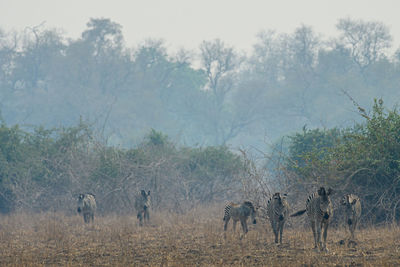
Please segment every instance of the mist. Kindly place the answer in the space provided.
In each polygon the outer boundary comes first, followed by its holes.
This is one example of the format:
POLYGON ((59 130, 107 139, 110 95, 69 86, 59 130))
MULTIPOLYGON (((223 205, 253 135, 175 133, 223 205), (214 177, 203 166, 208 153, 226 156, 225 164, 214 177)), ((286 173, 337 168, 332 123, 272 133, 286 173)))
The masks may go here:
MULTIPOLYGON (((387 228, 381 226, 397 225, 400 220, 400 115, 398 111, 400 100, 400 51, 393 33, 393 26, 379 20, 342 16, 327 26, 322 11, 315 15, 321 23, 299 23, 293 27, 293 20, 288 19, 287 24, 262 28, 248 27, 264 14, 260 8, 251 19, 240 25, 240 5, 232 4, 231 19, 218 23, 224 17, 221 5, 210 12, 209 22, 201 24, 208 17, 184 2, 177 19, 169 12, 132 12, 138 16, 149 14, 146 27, 132 26, 125 16, 91 16, 77 34, 67 34, 68 30, 43 20, 13 30, 0 20, 0 217, 3 227, 0 235, 9 249, 17 236, 23 245, 15 245, 7 258, 10 264, 20 264, 18 256, 28 247, 34 252, 23 260, 43 263, 43 257, 36 249, 46 245, 47 253, 57 254, 47 244, 54 241, 58 248, 85 244, 95 247, 103 243, 112 246, 118 240, 126 262, 152 262, 148 257, 136 258, 136 247, 143 245, 143 237, 161 242, 149 246, 157 252, 168 247, 163 243, 189 238, 181 244, 196 244, 197 236, 208 237, 201 244, 215 243, 205 258, 226 245, 222 240, 222 222, 223 203, 244 203, 261 222, 261 226, 249 227, 254 237, 244 241, 265 252, 267 209, 271 196, 282 195, 293 211, 308 212, 304 205, 306 199, 325 193, 331 197, 335 216, 327 213, 332 228, 341 235, 344 212, 338 204, 344 195, 353 193, 363 210, 358 214, 363 234, 377 226, 375 236, 397 236, 399 227, 387 228), (192 14, 197 28, 182 23, 182 18, 192 14), (164 23, 160 14, 165 14, 172 24, 164 23), (129 29, 138 29, 136 39, 129 29), (31 241, 24 241, 27 232, 31 241), (201 228, 194 231, 200 221, 201 228)), ((280 248, 291 250, 300 258, 308 259, 308 249, 289 248, 303 232, 304 220, 288 223, 290 243, 280 248)), ((342 258, 344 240, 334 240, 335 257, 342 258)), ((302 15, 295 12, 298 2, 286 15, 302 15)), ((67 251, 68 259, 83 258, 67 251)), ((271 9, 275 20, 282 14, 271 9)), ((48 16, 50 22, 59 12, 55 11, 48 16)), ((118 252, 100 256, 120 257, 118 252)), ((83 7, 78 13, 93 14, 83 7)), ((241 220, 244 234, 249 230, 241 220)), ((175 8, 163 2, 164 9, 175 8)), ((363 240, 370 242, 369 235, 364 234, 363 240)), ((181 256, 189 252, 180 247, 181 256)), ((368 251, 381 248, 363 247, 368 251)), ((53 263, 62 261, 52 256, 53 263)), ((237 244, 234 237, 228 243, 237 244)), ((72 23, 76 30, 78 20, 72 23)), ((386 248, 393 247, 388 240, 386 248)), ((277 247, 268 247, 275 253, 277 247)), ((103 2, 93 9, 103 7, 103 2)))
POLYGON ((40 125, 48 128, 76 125, 81 119, 92 125, 110 145, 116 145, 128 148, 136 145, 151 128, 165 133, 176 143, 193 146, 222 145, 265 148, 265 142, 272 143, 281 137, 299 130, 304 126, 311 128, 347 127, 361 120, 354 102, 368 110, 375 98, 383 98, 387 107, 393 107, 399 103, 399 50, 393 52, 392 37, 388 26, 378 21, 366 21, 347 18, 339 19, 335 26, 340 33, 338 37, 323 37, 310 26, 300 24, 290 35, 271 30, 262 30, 256 36, 256 40, 250 53, 245 53, 220 39, 205 40, 198 44, 198 49, 192 50, 183 48, 176 52, 168 52, 166 41, 158 39, 148 39, 136 44, 127 44, 122 33, 123 25, 106 18, 91 18, 79 38, 69 39, 60 31, 41 25, 30 27, 22 32, 1 32, 1 111, 4 122, 9 125, 17 124, 26 129, 40 125))

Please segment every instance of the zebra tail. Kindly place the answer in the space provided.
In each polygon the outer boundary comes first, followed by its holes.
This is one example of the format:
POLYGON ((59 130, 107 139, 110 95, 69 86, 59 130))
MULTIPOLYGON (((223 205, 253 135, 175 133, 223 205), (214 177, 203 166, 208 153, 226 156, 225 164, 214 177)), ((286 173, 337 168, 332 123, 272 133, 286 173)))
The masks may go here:
POLYGON ((304 214, 306 211, 306 209, 302 210, 301 210, 289 216, 292 217, 299 216, 304 214))

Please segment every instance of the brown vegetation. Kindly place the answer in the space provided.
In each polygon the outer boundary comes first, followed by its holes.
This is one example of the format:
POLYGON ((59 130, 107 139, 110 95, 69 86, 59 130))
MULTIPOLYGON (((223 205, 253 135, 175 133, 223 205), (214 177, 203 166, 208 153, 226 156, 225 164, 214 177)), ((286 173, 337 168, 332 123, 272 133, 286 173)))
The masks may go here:
POLYGON ((240 231, 233 233, 230 224, 226 240, 223 235, 222 206, 210 209, 198 208, 184 215, 152 213, 151 225, 139 227, 135 216, 115 216, 97 217, 93 225, 84 225, 78 216, 68 216, 59 213, 31 214, 23 213, 0 217, 0 266, 153 266, 322 266, 395 266, 400 264, 400 229, 396 227, 362 229, 357 233, 358 245, 350 248, 339 243, 348 235, 344 229, 330 229, 328 236, 328 253, 322 253, 314 251, 311 231, 307 228, 285 229, 282 245, 275 245, 270 227, 265 220, 259 219, 257 225, 251 225, 247 236, 239 240, 240 231))

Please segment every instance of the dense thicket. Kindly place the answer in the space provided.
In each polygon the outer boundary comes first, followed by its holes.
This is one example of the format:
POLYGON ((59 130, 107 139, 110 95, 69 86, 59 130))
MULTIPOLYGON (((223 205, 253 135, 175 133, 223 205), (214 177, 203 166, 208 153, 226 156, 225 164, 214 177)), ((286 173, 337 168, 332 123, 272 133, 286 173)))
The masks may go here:
POLYGON ((81 123, 75 127, 51 129, 38 128, 28 133, 17 127, 8 127, 3 123, 0 128, 0 212, 8 212, 21 209, 35 211, 60 210, 70 213, 74 211, 78 194, 86 191, 96 194, 100 212, 134 213, 132 202, 136 193, 142 189, 151 190, 153 209, 170 209, 176 212, 182 212, 200 203, 207 203, 236 198, 240 189, 240 179, 243 175, 244 165, 241 159, 224 146, 200 148, 179 147, 172 143, 167 136, 154 130, 150 131, 136 148, 128 149, 107 146, 96 140, 86 124, 81 123))

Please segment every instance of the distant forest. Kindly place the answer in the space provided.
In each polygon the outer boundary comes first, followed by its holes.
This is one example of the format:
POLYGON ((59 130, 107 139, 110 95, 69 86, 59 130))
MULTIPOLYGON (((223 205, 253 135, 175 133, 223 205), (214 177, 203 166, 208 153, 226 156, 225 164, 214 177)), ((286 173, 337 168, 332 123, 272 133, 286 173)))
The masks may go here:
POLYGON ((91 18, 79 39, 69 39, 61 31, 40 25, 26 28, 23 32, 6 32, 0 28, 0 106, 2 121, 8 125, 18 125, 29 132, 39 125, 47 128, 76 126, 83 120, 94 128, 106 143, 127 148, 136 146, 152 128, 167 135, 174 143, 195 147, 221 145, 266 148, 265 142, 276 142, 280 137, 299 131, 304 127, 315 128, 349 127, 363 118, 357 113, 357 107, 366 109, 372 106, 374 98, 384 99, 386 107, 394 107, 400 102, 400 49, 392 49, 392 37, 388 27, 380 22, 356 20, 349 18, 340 19, 336 26, 340 34, 337 38, 323 38, 309 26, 301 25, 292 33, 284 34, 269 30, 260 32, 251 52, 246 54, 221 40, 204 40, 196 51, 181 50, 173 54, 169 53, 164 40, 146 40, 138 44, 125 44, 121 25, 106 18, 91 18))

